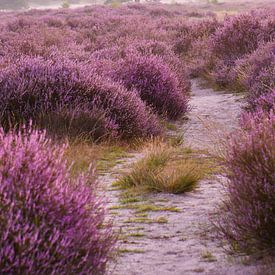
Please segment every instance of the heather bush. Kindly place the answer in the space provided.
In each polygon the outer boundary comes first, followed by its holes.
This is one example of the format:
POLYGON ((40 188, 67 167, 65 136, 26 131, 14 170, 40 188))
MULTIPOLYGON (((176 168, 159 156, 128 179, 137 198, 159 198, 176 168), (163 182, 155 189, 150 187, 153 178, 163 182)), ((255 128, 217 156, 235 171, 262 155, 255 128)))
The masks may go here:
POLYGON ((270 112, 275 110, 275 87, 274 89, 267 93, 263 95, 258 97, 257 100, 253 101, 253 106, 251 103, 249 106, 248 110, 252 110, 255 112, 257 112, 257 110, 260 110, 267 113, 271 113, 270 112))
POLYGON ((212 19, 205 19, 201 21, 196 22, 192 22, 188 24, 186 23, 182 24, 178 29, 175 35, 175 37, 173 47, 174 52, 179 55, 183 56, 185 55, 192 50, 194 46, 198 41, 199 40, 207 39, 210 35, 214 33, 219 26, 220 25, 216 19, 212 19))
MULTIPOLYGON (((238 76, 236 72, 236 63, 238 63, 240 59, 250 55, 252 53, 261 45, 274 39, 274 20, 268 11, 263 11, 260 13, 241 14, 236 16, 226 17, 223 23, 210 37, 209 41, 211 56, 209 62, 209 67, 213 71, 209 74, 216 84, 223 87, 230 86, 236 87, 237 82, 236 80, 238 76)), ((257 80, 255 82, 261 82, 261 80, 257 80)))
MULTIPOLYGON (((155 135, 160 132, 160 128, 156 118, 148 109, 136 94, 126 90, 122 85, 100 77, 94 72, 92 67, 79 64, 67 60, 45 61, 41 59, 26 58, 22 60, 18 60, 16 65, 9 65, 0 72, 0 100, 1 108, 0 119, 1 123, 6 129, 10 126, 20 123, 25 123, 32 119, 38 126, 41 124, 47 128, 45 122, 51 116, 55 117, 55 123, 58 129, 64 118, 67 122, 60 128, 65 129, 86 135, 97 132, 98 126, 105 135, 109 132, 112 135, 116 132, 125 138, 155 135), (77 121, 83 121, 79 125, 77 121)), ((52 122, 47 125, 53 127, 52 122)))
POLYGON ((248 14, 242 14, 235 16, 229 16, 225 18, 223 24, 210 36, 209 43, 211 53, 211 57, 209 66, 211 69, 210 76, 218 86, 223 88, 229 86, 234 79, 235 75, 232 69, 235 65, 235 61, 239 58, 243 57, 246 54, 250 53, 256 49, 258 45, 258 37, 261 33, 260 26, 260 21, 248 14))
POLYGON ((89 174, 72 179, 67 164, 64 160, 64 146, 54 145, 45 137, 45 133, 25 130, 17 135, 11 132, 5 135, 1 128, 0 133, 0 199, 1 203, 0 212, 0 274, 103 274, 115 241, 110 224, 104 222, 105 216, 104 201, 96 195, 96 185, 93 170, 90 170, 89 174))
POLYGON ((187 76, 187 71, 185 65, 178 56, 174 53, 172 48, 167 43, 161 42, 154 40, 147 40, 143 41, 132 42, 126 49, 125 57, 128 53, 134 54, 138 54, 144 56, 154 56, 158 57, 162 59, 164 63, 166 63, 176 76, 179 82, 179 88, 182 89, 183 93, 188 93, 191 87, 190 81, 187 76))
POLYGON ((182 60, 184 60, 185 65, 190 76, 195 77, 202 76, 208 73, 208 64, 211 63, 211 56, 209 48, 209 38, 217 29, 221 24, 215 19, 205 19, 201 21, 196 22, 192 22, 188 24, 183 24, 177 31, 174 39, 173 40, 173 49, 176 54, 180 56, 182 60))
POLYGON ((133 54, 121 61, 117 69, 113 74, 114 79, 122 81, 125 86, 130 90, 135 89, 138 93, 142 100, 146 102, 151 108, 159 114, 166 116, 171 119, 174 119, 184 115, 188 108, 188 101, 187 97, 188 91, 182 92, 179 87, 179 82, 175 74, 171 70, 163 61, 163 60, 155 56, 142 56, 133 54))
POLYGON ((225 88, 231 86, 233 87, 236 81, 237 75, 236 71, 235 70, 234 64, 232 61, 230 65, 228 61, 227 63, 223 60, 218 60, 215 65, 215 67, 209 74, 211 79, 214 79, 216 85, 221 88, 225 88))
POLYGON ((238 79, 237 80, 242 89, 248 92, 247 98, 248 104, 248 108, 251 110, 255 110, 258 104, 257 102, 260 97, 269 97, 269 95, 275 87, 274 74, 275 76, 275 42, 269 42, 269 43, 261 45, 256 51, 244 58, 238 61, 235 70, 237 74, 238 79))
POLYGON ((244 130, 240 130, 231 137, 225 159, 225 170, 228 180, 225 184, 225 188, 227 195, 222 208, 223 212, 219 219, 219 227, 221 235, 229 241, 232 249, 236 249, 243 252, 253 253, 261 251, 267 251, 274 252, 275 244, 275 160, 275 120, 274 111, 267 114, 260 112, 252 115, 247 114, 243 123, 244 130))
POLYGON ((214 55, 226 62, 230 62, 239 58, 246 54, 250 53, 255 50, 258 46, 259 40, 258 38, 260 34, 262 29, 260 20, 252 14, 240 14, 240 15, 228 17, 225 18, 222 26, 218 28, 215 32, 211 37, 210 44, 214 55))

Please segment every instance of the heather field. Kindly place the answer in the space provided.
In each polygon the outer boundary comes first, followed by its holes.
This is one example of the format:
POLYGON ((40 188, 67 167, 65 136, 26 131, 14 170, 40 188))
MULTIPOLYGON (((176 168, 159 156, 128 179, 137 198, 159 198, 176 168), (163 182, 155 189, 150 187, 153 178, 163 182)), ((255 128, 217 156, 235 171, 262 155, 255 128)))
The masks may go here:
POLYGON ((199 1, 130 3, 115 1, 103 3, 88 1, 37 1, 12 1, 0 0, 0 96, 0 274, 112 274, 117 275, 140 274, 148 275, 223 274, 275 274, 275 5, 270 1, 199 1))

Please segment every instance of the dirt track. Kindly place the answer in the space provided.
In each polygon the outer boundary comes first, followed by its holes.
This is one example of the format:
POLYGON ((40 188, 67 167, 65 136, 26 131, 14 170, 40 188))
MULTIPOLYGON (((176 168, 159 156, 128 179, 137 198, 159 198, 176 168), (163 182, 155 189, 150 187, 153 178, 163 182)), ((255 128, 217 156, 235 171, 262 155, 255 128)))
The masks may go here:
MULTIPOLYGON (((116 262, 110 265, 109 274, 126 275, 130 274, 157 275, 180 274, 255 274, 255 266, 244 265, 228 258, 215 238, 210 220, 211 215, 215 214, 215 209, 222 197, 221 175, 211 179, 201 181, 195 191, 181 195, 164 194, 150 195, 138 204, 154 204, 160 206, 174 206, 179 212, 162 211, 158 212, 148 212, 151 221, 156 221, 161 217, 167 219, 167 223, 156 223, 136 222, 137 217, 134 209, 120 209, 119 196, 119 191, 110 191, 111 184, 116 178, 116 171, 128 168, 131 163, 143 156, 134 154, 132 158, 126 159, 120 164, 115 167, 112 174, 105 175, 101 180, 108 183, 108 195, 116 228, 125 236, 121 242, 121 253, 116 262)), ((184 139, 187 144, 196 149, 215 150, 215 141, 209 131, 220 133, 232 131, 238 124, 238 118, 241 108, 241 100, 233 94, 216 92, 211 89, 200 88, 198 81, 193 81, 192 88, 191 110, 188 122, 183 125, 178 125, 178 131, 184 131, 184 139)), ((214 133, 215 139, 219 136, 214 133)))

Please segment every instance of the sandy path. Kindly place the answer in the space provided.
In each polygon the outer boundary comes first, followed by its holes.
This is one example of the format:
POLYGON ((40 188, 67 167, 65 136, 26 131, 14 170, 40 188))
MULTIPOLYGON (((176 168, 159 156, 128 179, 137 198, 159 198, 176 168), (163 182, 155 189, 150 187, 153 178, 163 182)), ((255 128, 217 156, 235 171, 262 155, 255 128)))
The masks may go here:
MULTIPOLYGON (((183 195, 161 194, 147 196, 145 203, 153 203, 158 205, 178 207, 179 212, 149 212, 149 218, 156 220, 160 217, 165 217, 168 223, 126 223, 131 219, 136 218, 134 209, 117 209, 113 211, 115 225, 126 238, 121 241, 121 248, 124 252, 118 258, 117 263, 111 264, 109 274, 127 275, 132 274, 156 274, 161 275, 176 274, 254 274, 252 266, 243 265, 229 259, 215 239, 209 217, 214 214, 215 208, 222 196, 221 192, 222 188, 218 178, 210 180, 202 180, 195 191, 183 195), (129 235, 137 232, 144 235, 138 237, 129 235)), ((187 124, 178 128, 185 131, 185 141, 194 148, 205 149, 210 149, 211 138, 206 135, 205 124, 216 125, 221 124, 228 132, 237 126, 237 118, 240 112, 240 103, 239 98, 231 94, 221 93, 216 92, 211 89, 203 89, 199 87, 198 82, 194 81, 192 87, 193 93, 191 103, 192 107, 187 124)), ((101 180, 109 184, 110 207, 119 205, 119 191, 110 191, 110 185, 116 179, 115 171, 128 168, 130 163, 139 159, 142 155, 135 155, 124 163, 120 164, 114 169, 113 174, 104 176, 101 180)))
POLYGON ((189 120, 187 124, 177 126, 184 132, 184 137, 185 145, 190 146, 195 149, 206 149, 212 151, 216 149, 215 147, 220 143, 220 139, 226 137, 231 132, 238 127, 238 119, 241 109, 242 102, 241 97, 231 93, 220 92, 207 88, 201 88, 198 80, 193 80, 192 85, 192 97, 190 103, 192 109, 188 116, 189 120))

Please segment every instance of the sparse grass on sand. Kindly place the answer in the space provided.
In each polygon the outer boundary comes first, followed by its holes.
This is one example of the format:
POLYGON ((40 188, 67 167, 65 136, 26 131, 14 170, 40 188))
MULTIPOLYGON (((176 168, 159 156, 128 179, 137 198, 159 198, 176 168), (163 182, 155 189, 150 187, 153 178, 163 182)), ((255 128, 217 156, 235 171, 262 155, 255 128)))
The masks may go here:
POLYGON ((154 141, 146 147, 144 151, 144 156, 141 160, 134 164, 131 170, 123 175, 115 184, 116 185, 124 189, 132 188, 138 192, 165 192, 177 194, 191 191, 197 185, 198 181, 207 175, 211 170, 209 162, 205 157, 201 157, 181 147, 174 147, 161 141, 154 141))

